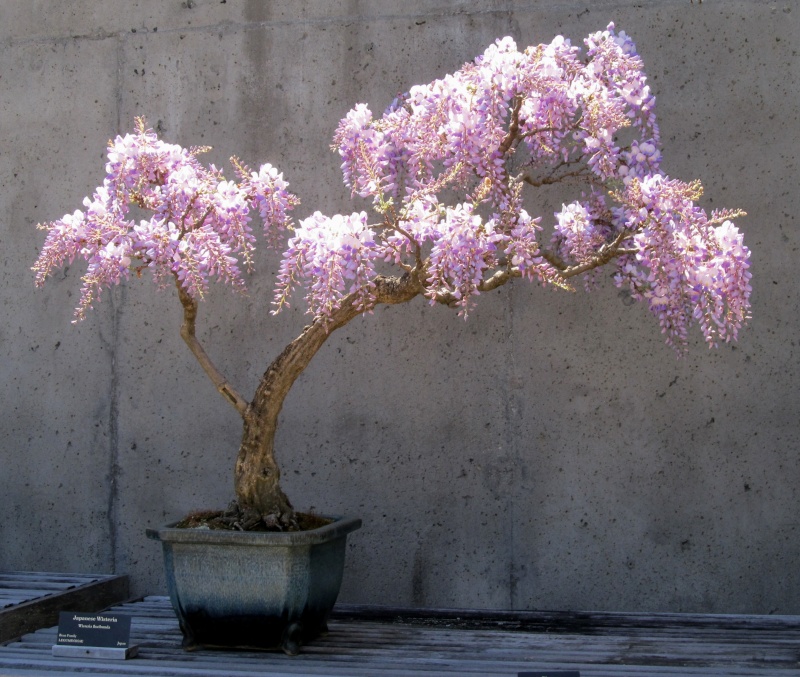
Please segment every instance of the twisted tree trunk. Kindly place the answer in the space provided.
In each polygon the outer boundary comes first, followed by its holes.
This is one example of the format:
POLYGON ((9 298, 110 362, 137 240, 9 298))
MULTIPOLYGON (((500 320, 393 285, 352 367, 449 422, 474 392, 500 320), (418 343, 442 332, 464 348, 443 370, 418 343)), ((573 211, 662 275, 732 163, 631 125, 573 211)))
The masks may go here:
MULTIPOLYGON (((280 487, 280 471, 276 461, 274 445, 279 413, 291 387, 333 331, 345 325, 363 312, 356 307, 357 297, 351 294, 330 318, 316 317, 295 340, 291 342, 271 364, 262 377, 254 396, 243 417, 243 435, 235 469, 235 490, 240 507, 246 511, 255 511, 267 524, 290 528, 295 527, 293 507, 280 487)), ((406 302, 421 293, 423 289, 415 275, 408 274, 400 278, 379 277, 375 279, 376 304, 394 304, 406 302)))
MULTIPOLYGON (((246 528, 262 522, 269 527, 284 529, 296 529, 297 525, 293 507, 280 486, 280 471, 275 458, 274 442, 280 411, 291 387, 333 331, 343 326, 364 311, 357 309, 358 298, 355 294, 349 295, 330 317, 316 317, 295 340, 290 343, 270 365, 262 377, 251 402, 247 402, 227 381, 211 361, 195 336, 197 302, 188 295, 176 279, 179 296, 184 309, 184 320, 181 330, 181 336, 218 390, 243 417, 243 434, 235 467, 234 484, 239 509, 241 513, 240 523, 246 528)), ((376 304, 396 304, 406 302, 423 292, 423 288, 416 273, 410 272, 398 278, 379 276, 373 281, 376 304)))
MULTIPOLYGON (((345 325, 364 311, 359 308, 360 297, 356 294, 350 294, 330 316, 317 316, 295 340, 291 342, 269 366, 260 381, 252 401, 248 402, 231 386, 211 361, 195 336, 197 302, 186 293, 176 277, 179 297, 184 308, 184 319, 181 335, 218 390, 243 418, 243 434, 235 467, 234 484, 240 514, 236 526, 247 529, 262 523, 276 529, 297 529, 298 525, 292 505, 280 486, 280 472, 275 456, 274 445, 280 411, 291 387, 333 331, 345 325)), ((373 281, 375 305, 404 303, 423 293, 425 289, 421 282, 426 266, 419 258, 417 266, 400 277, 377 276, 373 281)), ((620 248, 624 233, 600 249, 596 257, 582 264, 569 267, 545 251, 540 252, 558 271, 562 281, 602 265, 613 258, 630 251, 620 248)), ((479 291, 490 291, 521 275, 518 268, 505 265, 478 286, 479 291)), ((453 294, 441 291, 434 299, 439 303, 452 306, 457 300, 453 294)))

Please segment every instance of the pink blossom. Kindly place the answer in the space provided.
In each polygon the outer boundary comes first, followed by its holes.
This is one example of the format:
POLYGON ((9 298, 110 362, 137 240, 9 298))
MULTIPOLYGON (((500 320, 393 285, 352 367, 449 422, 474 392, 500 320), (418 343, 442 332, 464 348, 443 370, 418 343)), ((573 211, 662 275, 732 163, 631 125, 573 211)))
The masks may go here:
MULTIPOLYGON (((340 155, 344 182, 353 194, 372 201, 375 217, 372 223, 365 212, 327 216, 318 211, 301 221, 287 242, 277 282, 275 312, 287 304, 293 288, 303 287, 310 313, 328 319, 349 296, 363 312, 372 309, 378 265, 394 266, 417 281, 430 302, 455 305, 465 317, 482 291, 518 277, 571 289, 569 278, 580 275, 589 287, 601 265, 615 266, 614 282, 648 305, 670 344, 681 350, 688 343, 688 327, 696 322, 709 345, 734 339, 750 313, 749 251, 733 221, 742 212, 719 211, 708 215, 697 203, 701 185, 672 179, 661 173, 663 151, 655 111, 655 100, 632 39, 611 25, 586 37, 583 51, 563 37, 520 51, 510 37, 502 38, 457 71, 399 95, 379 118, 361 102, 338 123, 332 146, 340 155), (578 187, 552 219, 530 214, 524 191, 553 183, 578 187)), ((117 138, 109 147, 106 178, 80 210, 44 226, 49 234, 34 268, 38 285, 56 268, 80 256, 89 263, 76 317, 81 318, 102 289, 148 266, 159 281, 174 276, 190 295, 201 298, 213 278, 243 288, 243 270, 252 268, 256 239, 250 227, 254 211, 259 215, 268 244, 278 246, 290 223, 289 213, 298 203, 277 168, 265 163, 256 173, 234 161, 239 180, 227 180, 217 168, 199 163, 199 152, 162 141, 140 122, 135 133, 117 138), (137 223, 128 215, 131 204, 150 213, 137 223)))
POLYGON ((245 288, 239 262, 251 267, 254 238, 249 227, 251 210, 258 209, 268 235, 288 226, 287 212, 297 204, 281 175, 268 166, 238 182, 225 180, 216 168, 203 166, 195 156, 204 149, 189 150, 163 142, 139 120, 136 132, 115 138, 108 148, 107 177, 91 198, 84 199, 85 212, 77 211, 43 226, 49 233, 34 268, 37 286, 56 268, 80 255, 88 263, 75 319, 81 319, 99 296, 102 288, 117 284, 134 269, 150 268, 158 282, 173 275, 189 294, 199 299, 205 292, 212 277, 240 289, 245 288), (132 204, 153 215, 136 223, 127 217, 132 204))
POLYGON ((288 297, 294 285, 301 284, 307 289, 306 299, 310 312, 316 315, 329 315, 339 306, 342 299, 348 294, 354 292, 358 295, 360 307, 367 311, 374 301, 371 293, 374 285, 371 280, 375 274, 374 263, 380 254, 374 239, 374 234, 367 222, 367 212, 329 217, 318 211, 311 216, 301 221, 289 242, 282 261, 275 298, 276 312, 288 304, 288 297))

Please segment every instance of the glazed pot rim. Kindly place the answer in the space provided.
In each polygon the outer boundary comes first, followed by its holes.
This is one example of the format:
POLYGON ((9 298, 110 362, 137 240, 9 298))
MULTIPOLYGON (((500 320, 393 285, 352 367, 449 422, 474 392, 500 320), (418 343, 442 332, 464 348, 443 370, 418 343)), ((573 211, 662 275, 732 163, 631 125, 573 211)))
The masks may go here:
POLYGON ((178 522, 172 522, 162 527, 145 529, 148 538, 164 542, 231 545, 273 546, 313 545, 326 542, 343 536, 360 528, 362 524, 361 518, 335 515, 321 515, 334 521, 329 524, 312 530, 291 532, 267 532, 216 530, 197 528, 179 528, 175 526, 178 522))

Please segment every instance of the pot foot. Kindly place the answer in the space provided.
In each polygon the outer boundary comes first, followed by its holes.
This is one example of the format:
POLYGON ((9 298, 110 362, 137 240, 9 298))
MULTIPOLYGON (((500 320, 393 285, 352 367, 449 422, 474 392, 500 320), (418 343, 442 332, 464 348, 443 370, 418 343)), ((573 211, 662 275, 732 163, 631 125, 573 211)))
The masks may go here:
POLYGON ((181 646, 183 650, 189 652, 195 651, 201 647, 194 639, 184 635, 181 646))
POLYGON ((298 623, 293 623, 286 628, 281 646, 284 653, 290 656, 295 656, 300 653, 303 631, 302 626, 298 623))

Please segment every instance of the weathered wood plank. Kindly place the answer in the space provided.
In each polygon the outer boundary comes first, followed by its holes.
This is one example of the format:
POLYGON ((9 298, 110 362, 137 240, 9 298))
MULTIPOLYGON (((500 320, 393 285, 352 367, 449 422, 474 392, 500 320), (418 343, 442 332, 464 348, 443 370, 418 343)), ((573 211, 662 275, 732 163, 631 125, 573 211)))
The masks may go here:
POLYGON ((78 584, 82 584, 90 580, 98 577, 93 574, 46 572, 16 571, 0 571, 0 586, 7 582, 20 581, 27 581, 31 582, 74 585, 78 584))
POLYGON ((426 625, 437 625, 448 623, 454 627, 495 627, 505 630, 536 630, 555 631, 605 628, 623 630, 627 628, 706 627, 717 629, 765 629, 771 627, 800 630, 800 616, 766 615, 618 612, 530 611, 490 611, 463 609, 416 609, 399 607, 352 605, 340 604, 335 607, 332 617, 343 619, 350 618, 383 622, 404 622, 426 625))
POLYGON ((193 675, 200 677, 287 677, 300 675, 337 677, 494 676, 512 677, 522 671, 576 670, 584 677, 754 677, 800 677, 800 626, 795 617, 723 617, 721 627, 703 616, 669 615, 660 625, 654 615, 641 615, 641 627, 624 614, 598 614, 597 626, 582 620, 577 629, 564 627, 563 614, 554 614, 550 625, 546 613, 526 617, 537 629, 495 628, 496 621, 509 622, 507 615, 486 614, 487 624, 478 613, 470 612, 468 628, 460 611, 457 616, 435 611, 429 617, 419 610, 398 615, 393 611, 391 620, 381 619, 382 610, 338 608, 331 622, 331 632, 292 658, 277 653, 206 651, 182 652, 178 624, 166 598, 158 597, 116 606, 114 612, 132 614, 132 641, 140 645, 139 658, 114 663, 85 659, 56 659, 49 654, 57 628, 44 628, 0 649, 0 675, 32 677, 55 674, 136 675, 166 677, 193 675))
POLYGON ((129 597, 127 576, 76 574, 53 574, 37 572, 1 572, 0 577, 0 589, 7 585, 11 590, 6 590, 8 596, 0 609, 0 644, 21 636, 38 628, 55 624, 60 611, 74 609, 90 612, 102 610, 129 597))
POLYGON ((0 608, 5 608, 44 596, 61 592, 93 582, 99 578, 95 575, 81 574, 55 574, 44 572, 0 572, 0 608))
POLYGON ((740 677, 797 677, 797 670, 771 669, 741 669, 715 666, 702 668, 687 666, 678 667, 619 665, 612 666, 562 662, 557 664, 532 660, 523 663, 499 662, 489 665, 474 664, 462 661, 440 664, 429 661, 422 663, 411 660, 400 661, 394 664, 333 663, 329 661, 316 664, 295 659, 290 663, 277 664, 266 655, 258 663, 244 664, 238 656, 223 663, 213 665, 196 659, 190 664, 155 660, 143 661, 138 658, 119 664, 74 661, 53 666, 52 659, 9 661, 3 662, 0 674, 9 677, 31 677, 42 674, 49 674, 156 675, 163 677, 189 675, 215 677, 253 676, 268 677, 282 677, 292 675, 340 677, 417 677, 421 675, 448 677, 472 675, 479 677, 509 677, 521 671, 536 671, 577 670, 584 677, 676 677, 707 677, 711 676, 740 677))

